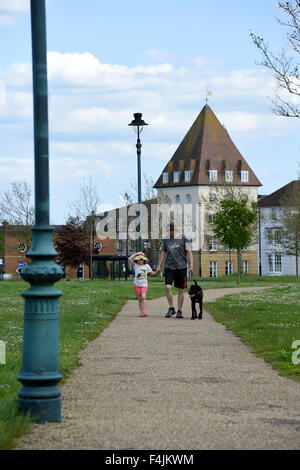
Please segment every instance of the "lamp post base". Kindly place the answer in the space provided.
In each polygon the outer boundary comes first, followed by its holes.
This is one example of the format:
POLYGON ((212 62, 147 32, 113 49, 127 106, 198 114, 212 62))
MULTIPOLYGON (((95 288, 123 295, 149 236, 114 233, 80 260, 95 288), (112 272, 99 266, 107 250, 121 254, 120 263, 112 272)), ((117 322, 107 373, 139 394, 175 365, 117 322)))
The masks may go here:
POLYGON ((61 422, 61 397, 49 399, 31 399, 19 398, 18 403, 19 411, 24 414, 30 413, 35 423, 54 422, 61 422))

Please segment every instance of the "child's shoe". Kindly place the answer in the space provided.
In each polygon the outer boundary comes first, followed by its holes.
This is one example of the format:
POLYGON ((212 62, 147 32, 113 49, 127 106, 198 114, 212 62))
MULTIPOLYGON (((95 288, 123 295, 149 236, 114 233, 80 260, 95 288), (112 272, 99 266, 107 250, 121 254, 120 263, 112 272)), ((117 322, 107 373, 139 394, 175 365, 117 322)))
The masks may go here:
POLYGON ((147 317, 148 315, 145 311, 143 314, 144 317, 147 317))

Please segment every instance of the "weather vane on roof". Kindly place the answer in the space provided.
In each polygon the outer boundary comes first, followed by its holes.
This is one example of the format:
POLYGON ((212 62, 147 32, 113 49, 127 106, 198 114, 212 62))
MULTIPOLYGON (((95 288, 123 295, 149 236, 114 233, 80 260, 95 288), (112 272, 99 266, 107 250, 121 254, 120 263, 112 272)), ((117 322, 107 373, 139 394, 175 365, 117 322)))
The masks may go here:
POLYGON ((208 103, 209 99, 209 97, 213 96, 212 95, 212 90, 209 90, 207 87, 206 89, 206 104, 208 103))

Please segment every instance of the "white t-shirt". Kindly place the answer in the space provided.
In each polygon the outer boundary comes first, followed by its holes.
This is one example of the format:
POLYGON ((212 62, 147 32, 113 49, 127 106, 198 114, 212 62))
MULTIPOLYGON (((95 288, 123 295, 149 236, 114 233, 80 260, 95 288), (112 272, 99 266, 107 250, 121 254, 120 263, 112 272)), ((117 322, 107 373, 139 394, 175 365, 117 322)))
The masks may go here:
POLYGON ((151 267, 148 264, 140 265, 136 263, 134 265, 134 274, 135 272, 134 284, 140 287, 147 287, 148 285, 147 277, 148 273, 151 273, 152 271, 151 267))

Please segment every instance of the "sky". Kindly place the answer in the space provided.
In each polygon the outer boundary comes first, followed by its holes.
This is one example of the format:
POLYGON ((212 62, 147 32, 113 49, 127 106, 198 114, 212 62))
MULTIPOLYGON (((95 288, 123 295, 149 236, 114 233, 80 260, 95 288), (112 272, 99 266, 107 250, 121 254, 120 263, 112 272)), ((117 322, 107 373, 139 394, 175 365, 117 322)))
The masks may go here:
MULTIPOLYGON (((250 31, 263 37, 276 52, 287 46, 285 31, 276 19, 281 13, 275 0, 216 0, 212 2, 201 0, 138 0, 106 2, 99 0, 48 0, 46 4, 47 12, 47 48, 49 101, 50 195, 50 220, 52 224, 64 224, 72 201, 78 200, 80 187, 91 176, 98 186, 102 207, 118 207, 120 195, 129 190, 136 177, 136 137, 129 125, 135 112, 141 112, 148 125, 142 132, 142 171, 156 181, 165 165, 177 148, 205 104, 207 88, 213 92, 208 103, 220 121, 227 129, 233 141, 263 185, 259 190, 259 194, 269 194, 296 178, 300 160, 299 123, 297 119, 278 117, 273 114, 269 98, 273 93, 274 82, 271 73, 259 65, 260 56, 249 35, 250 31)), ((12 181, 25 181, 33 186, 33 129, 30 6, 27 0, 0 0, 0 192, 8 189, 12 181)))

